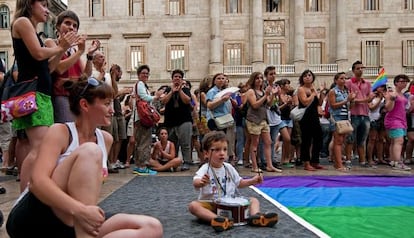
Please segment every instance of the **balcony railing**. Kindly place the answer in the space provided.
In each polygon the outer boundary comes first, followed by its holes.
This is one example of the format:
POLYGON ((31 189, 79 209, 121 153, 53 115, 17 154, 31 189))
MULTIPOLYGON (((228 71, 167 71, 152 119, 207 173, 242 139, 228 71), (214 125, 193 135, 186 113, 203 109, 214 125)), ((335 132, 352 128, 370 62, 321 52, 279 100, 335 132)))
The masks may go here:
POLYGON ((382 68, 378 67, 365 67, 363 73, 364 76, 377 76, 379 72, 379 70, 382 68))
POLYGON ((406 75, 410 75, 410 76, 414 75, 414 66, 407 66, 409 67, 404 67, 404 72, 406 75))
MULTIPOLYGON (((248 75, 252 73, 253 69, 253 67, 249 65, 238 65, 234 66, 223 66, 223 70, 225 74, 230 75, 248 75)), ((294 74, 295 72, 295 66, 293 65, 275 65, 276 71, 279 74, 294 74)))
POLYGON ((277 74, 294 74, 295 72, 295 65, 275 65, 276 70, 275 70, 277 74))
POLYGON ((234 66, 224 66, 223 68, 224 74, 231 75, 250 75, 252 72, 252 66, 248 65, 236 65, 234 66))
POLYGON ((313 64, 308 66, 310 70, 314 73, 334 73, 338 72, 338 65, 336 64, 313 64))

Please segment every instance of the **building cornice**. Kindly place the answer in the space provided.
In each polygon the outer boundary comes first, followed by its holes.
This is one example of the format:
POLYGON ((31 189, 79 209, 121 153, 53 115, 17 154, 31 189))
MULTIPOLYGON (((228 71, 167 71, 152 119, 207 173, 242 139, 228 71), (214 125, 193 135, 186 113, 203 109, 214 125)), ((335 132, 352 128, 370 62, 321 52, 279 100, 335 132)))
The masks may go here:
POLYGON ((387 26, 386 28, 359 28, 357 29, 358 33, 384 33, 388 30, 387 26))
POLYGON ((122 35, 124 39, 139 38, 149 38, 151 37, 151 33, 126 33, 122 34, 122 35))
POLYGON ((400 31, 398 32, 403 33, 414 33, 414 27, 402 27, 397 29, 400 31))
POLYGON ((111 34, 88 34, 87 37, 88 40, 93 39, 109 39, 111 38, 111 34))
POLYGON ((193 34, 190 32, 163 32, 163 36, 167 38, 182 37, 189 37, 193 34))

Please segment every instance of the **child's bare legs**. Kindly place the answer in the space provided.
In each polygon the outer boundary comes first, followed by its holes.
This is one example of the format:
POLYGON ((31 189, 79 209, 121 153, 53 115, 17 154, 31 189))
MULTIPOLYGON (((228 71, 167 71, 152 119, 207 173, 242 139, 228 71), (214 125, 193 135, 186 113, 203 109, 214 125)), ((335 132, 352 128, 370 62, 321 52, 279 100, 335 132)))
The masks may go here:
POLYGON ((249 211, 250 215, 254 215, 260 212, 260 203, 257 198, 253 197, 250 197, 249 200, 250 200, 250 204, 249 211))
MULTIPOLYGON (((190 213, 197 217, 198 218, 204 221, 209 222, 213 219, 217 217, 217 214, 215 213, 211 210, 205 207, 204 207, 202 203, 198 201, 192 201, 189 205, 188 210, 189 208, 190 213)), ((213 209, 213 207, 210 208, 213 209)))

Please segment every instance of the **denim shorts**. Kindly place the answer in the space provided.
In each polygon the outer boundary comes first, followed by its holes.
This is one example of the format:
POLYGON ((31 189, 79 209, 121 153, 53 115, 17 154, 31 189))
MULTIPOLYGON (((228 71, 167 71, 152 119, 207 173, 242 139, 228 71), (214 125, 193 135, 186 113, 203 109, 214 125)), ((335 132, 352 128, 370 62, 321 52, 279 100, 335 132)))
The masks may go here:
POLYGON ((370 125, 370 120, 368 116, 359 116, 361 115, 355 116, 351 115, 351 123, 354 129, 353 133, 347 136, 346 141, 350 144, 356 142, 357 146, 364 146, 366 142, 369 133, 370 125))
POLYGON ((401 128, 397 128, 395 129, 389 129, 388 131, 388 135, 391 139, 400 138, 398 137, 403 137, 407 134, 405 129, 401 128))
POLYGON ((293 120, 282 120, 288 128, 293 128, 293 120))

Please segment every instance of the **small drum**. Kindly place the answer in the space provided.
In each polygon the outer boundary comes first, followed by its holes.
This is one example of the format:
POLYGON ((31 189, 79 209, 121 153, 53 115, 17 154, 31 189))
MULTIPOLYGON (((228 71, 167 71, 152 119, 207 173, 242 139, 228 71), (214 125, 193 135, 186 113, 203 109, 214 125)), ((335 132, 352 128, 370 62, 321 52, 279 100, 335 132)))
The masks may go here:
POLYGON ((249 210, 250 202, 247 198, 243 197, 234 197, 236 198, 228 197, 224 197, 215 201, 217 215, 229 218, 233 218, 234 222, 234 226, 239 226, 246 225, 247 223, 247 219, 249 216, 249 210))

